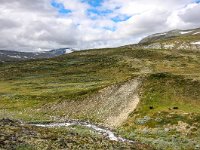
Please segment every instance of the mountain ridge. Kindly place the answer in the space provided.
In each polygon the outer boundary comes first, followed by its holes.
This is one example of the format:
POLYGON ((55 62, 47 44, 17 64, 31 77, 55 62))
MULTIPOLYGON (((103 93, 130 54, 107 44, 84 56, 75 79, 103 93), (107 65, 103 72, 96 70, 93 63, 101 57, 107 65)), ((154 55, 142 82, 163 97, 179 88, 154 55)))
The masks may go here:
POLYGON ((195 35, 200 34, 200 28, 194 28, 192 29, 183 30, 177 29, 171 30, 166 32, 156 33, 148 36, 139 41, 139 45, 140 44, 155 42, 157 40, 167 39, 168 38, 175 37, 183 35, 195 35))
POLYGON ((58 48, 60 49, 55 49, 47 51, 35 52, 21 52, 13 50, 0 50, 0 62, 14 61, 18 61, 25 60, 35 59, 50 58, 62 55, 68 53, 70 53, 74 51, 72 48, 58 48))
POLYGON ((146 37, 141 40, 138 44, 134 44, 126 45, 125 47, 135 48, 144 49, 158 49, 163 50, 161 49, 172 50, 183 50, 196 51, 200 51, 200 28, 195 28, 197 29, 179 30, 180 29, 173 30, 166 32, 153 34, 146 37))
POLYGON ((147 37, 143 39, 139 42, 139 45, 146 49, 168 49, 185 50, 200 51, 200 28, 195 28, 197 29, 181 30, 174 30, 162 33, 155 34, 147 37))

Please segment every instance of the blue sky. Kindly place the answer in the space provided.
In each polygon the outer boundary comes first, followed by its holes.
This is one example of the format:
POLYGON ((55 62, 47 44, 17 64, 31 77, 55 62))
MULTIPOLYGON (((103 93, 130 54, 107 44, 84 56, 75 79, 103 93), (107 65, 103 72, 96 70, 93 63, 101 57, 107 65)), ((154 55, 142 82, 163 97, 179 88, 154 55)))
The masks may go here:
POLYGON ((60 14, 67 14, 73 12, 69 9, 66 9, 63 4, 58 2, 55 0, 51 2, 51 5, 55 8, 57 9, 60 14))
POLYGON ((80 0, 83 2, 87 3, 93 7, 100 7, 101 5, 104 1, 105 0, 80 0))
POLYGON ((22 0, 18 1, 14 0, 9 0, 9 4, 6 0, 0 3, 0 35, 5 38, 0 38, 0 49, 17 49, 29 51, 40 50, 47 50, 62 47, 73 47, 81 49, 91 48, 110 47, 120 46, 122 45, 136 43, 144 37, 152 34, 175 29, 186 29, 200 27, 200 0, 165 0, 167 1, 159 0, 33 0, 35 1, 22 0))
MULTIPOLYGON (((109 9, 105 9, 101 8, 102 4, 105 1, 103 0, 80 0, 81 3, 87 3, 91 7, 87 9, 86 13, 89 18, 90 16, 90 19, 94 20, 98 18, 99 17, 105 16, 109 16, 110 14, 114 13, 114 10, 109 9)), ((64 5, 62 3, 55 0, 52 0, 51 5, 58 10, 58 11, 61 15, 66 14, 68 14, 72 12, 72 10, 68 9, 66 9, 64 5)), ((124 14, 120 14, 110 18, 112 21, 116 22, 120 22, 128 20, 131 16, 128 16, 124 14)))
MULTIPOLYGON (((102 4, 106 1, 104 0, 80 0, 81 3, 85 3, 89 5, 89 6, 85 13, 88 18, 92 20, 97 20, 103 17, 106 18, 107 18, 111 21, 115 23, 124 22, 122 21, 127 21, 132 16, 124 14, 118 14, 120 13, 115 14, 115 10, 119 9, 121 7, 117 7, 113 9, 108 9, 103 7, 102 4)), ((66 8, 63 3, 60 2, 56 0, 52 0, 51 3, 52 6, 57 10, 60 15, 69 15, 74 11, 66 8)), ((118 26, 113 25, 109 26, 104 25, 106 26, 97 27, 96 25, 94 28, 97 29, 97 28, 107 30, 112 32, 116 31, 117 27, 118 26)))

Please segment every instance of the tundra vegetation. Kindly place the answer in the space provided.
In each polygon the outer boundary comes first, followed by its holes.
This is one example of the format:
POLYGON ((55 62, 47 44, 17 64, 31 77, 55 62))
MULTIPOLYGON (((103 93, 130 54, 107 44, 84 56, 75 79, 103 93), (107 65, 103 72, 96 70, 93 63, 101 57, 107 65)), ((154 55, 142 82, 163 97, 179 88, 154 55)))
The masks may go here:
MULTIPOLYGON (((187 49, 159 49, 130 46, 122 47, 79 51, 49 59, 31 60, 0 63, 0 118, 8 118, 13 119, 8 121, 1 120, 0 128, 2 132, 0 142, 1 148, 8 149, 37 149, 50 148, 59 149, 64 148, 85 149, 90 148, 109 149, 149 149, 153 148, 158 149, 171 149, 175 150, 184 149, 200 149, 200 52, 187 49), (137 80, 141 82, 137 90, 140 100, 137 106, 120 125, 113 127, 106 123, 106 121, 110 115, 116 116, 120 113, 119 108, 126 100, 122 98, 118 99, 117 105, 114 98, 110 99, 109 103, 105 106, 98 97, 108 93, 112 96, 114 90, 132 80, 137 80), (79 126, 55 129, 49 129, 34 127, 28 125, 22 126, 19 123, 12 120, 20 120, 26 123, 31 122, 61 122, 69 119, 77 119, 94 123, 110 127, 118 134, 129 139, 139 141, 135 144, 123 143, 110 141, 90 130, 79 126), (102 105, 105 109, 98 111, 102 105)), ((199 35, 193 35, 196 37, 188 38, 182 36, 178 40, 199 39, 199 35)), ((172 41, 171 37, 168 41, 172 41)))

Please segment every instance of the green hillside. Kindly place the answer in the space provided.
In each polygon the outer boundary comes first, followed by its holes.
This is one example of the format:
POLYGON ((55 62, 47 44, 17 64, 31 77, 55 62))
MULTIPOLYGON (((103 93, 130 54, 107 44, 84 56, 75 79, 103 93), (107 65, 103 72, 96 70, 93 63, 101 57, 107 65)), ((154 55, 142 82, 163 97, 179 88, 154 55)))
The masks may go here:
POLYGON ((41 122, 50 121, 57 122, 68 119, 73 119, 88 120, 92 122, 111 127, 107 124, 106 120, 113 116, 117 116, 120 112, 118 108, 122 109, 126 98, 119 98, 117 104, 115 98, 110 98, 108 102, 100 98, 95 98, 110 93, 119 93, 121 87, 130 81, 136 79, 141 81, 137 91, 140 98, 139 104, 122 124, 114 127, 114 130, 123 136, 133 140, 137 140, 150 145, 158 149, 198 149, 200 142, 200 69, 200 53, 192 51, 167 49, 160 50, 152 49, 134 48, 130 47, 89 50, 81 51, 49 59, 24 61, 11 63, 0 63, 0 118, 7 118, 21 120, 27 122, 41 122))

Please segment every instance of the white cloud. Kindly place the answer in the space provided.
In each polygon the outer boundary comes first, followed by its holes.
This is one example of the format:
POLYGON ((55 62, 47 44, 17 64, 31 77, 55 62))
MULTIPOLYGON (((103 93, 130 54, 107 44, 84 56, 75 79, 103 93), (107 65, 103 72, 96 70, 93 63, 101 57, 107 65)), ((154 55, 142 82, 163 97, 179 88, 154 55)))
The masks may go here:
POLYGON ((51 5, 52 0, 36 0, 32 1, 22 0, 1 0, 0 7, 0 37, 0 49, 13 49, 30 51, 40 49, 46 50, 55 48, 64 47, 88 48, 105 47, 118 46, 135 42, 147 35, 157 32, 161 32, 173 29, 191 28, 200 26, 200 4, 193 1, 195 0, 177 0, 179 1, 169 0, 165 1, 161 0, 125 0, 105 0, 100 7, 93 7, 87 3, 84 3, 79 0, 56 0, 57 3, 61 3, 65 8, 70 10, 72 12, 67 14, 62 14, 57 11, 60 11, 51 5), (127 19, 122 21, 118 20, 113 21, 112 18, 115 17, 122 18, 122 16, 127 16, 127 19), (88 10, 93 8, 92 16, 88 16, 88 10))
POLYGON ((185 22, 187 23, 198 24, 200 23, 200 14, 199 16, 200 10, 200 5, 196 3, 197 4, 191 4, 189 5, 183 10, 179 13, 179 17, 185 22))

